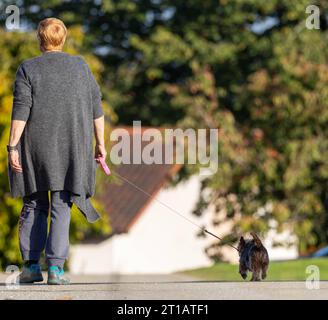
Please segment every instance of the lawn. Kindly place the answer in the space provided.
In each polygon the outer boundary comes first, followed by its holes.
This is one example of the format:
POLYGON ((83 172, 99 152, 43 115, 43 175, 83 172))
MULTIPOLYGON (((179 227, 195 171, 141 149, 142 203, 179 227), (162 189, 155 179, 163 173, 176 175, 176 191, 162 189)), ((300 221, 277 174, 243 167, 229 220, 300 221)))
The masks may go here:
MULTIPOLYGON (((320 280, 328 280, 328 258, 321 258, 319 259, 301 259, 289 261, 277 262, 271 262, 269 266, 267 281, 282 280, 305 280, 310 275, 306 273, 306 268, 311 265, 314 265, 318 267, 320 271, 320 280)), ((234 265, 226 263, 218 263, 210 267, 190 270, 186 270, 179 273, 203 280, 232 281, 243 281, 238 272, 238 265, 234 265)), ((250 279, 250 274, 247 278, 250 279)))

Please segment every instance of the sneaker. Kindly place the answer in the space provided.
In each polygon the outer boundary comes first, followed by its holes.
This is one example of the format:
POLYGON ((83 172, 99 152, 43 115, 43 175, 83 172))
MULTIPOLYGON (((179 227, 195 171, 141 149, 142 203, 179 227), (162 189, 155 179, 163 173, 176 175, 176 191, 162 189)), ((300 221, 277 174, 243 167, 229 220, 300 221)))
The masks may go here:
POLYGON ((48 279, 47 284, 52 285, 66 285, 70 284, 70 280, 68 278, 64 277, 64 269, 60 267, 56 266, 50 266, 48 270, 48 279))
POLYGON ((22 272, 18 275, 17 280, 16 278, 17 283, 27 283, 42 282, 43 280, 43 275, 42 277, 41 269, 39 264, 30 264, 32 265, 27 265, 23 266, 22 272))

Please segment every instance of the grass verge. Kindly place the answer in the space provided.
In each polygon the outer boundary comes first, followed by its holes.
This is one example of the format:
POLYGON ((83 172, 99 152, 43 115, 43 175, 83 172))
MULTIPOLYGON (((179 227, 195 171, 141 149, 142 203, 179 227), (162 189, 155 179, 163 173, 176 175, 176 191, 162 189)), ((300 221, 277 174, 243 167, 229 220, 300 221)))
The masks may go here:
MULTIPOLYGON (((310 274, 306 272, 308 266, 313 265, 317 266, 320 271, 320 280, 328 280, 328 258, 320 258, 318 259, 302 259, 278 262, 271 262, 269 266, 267 281, 292 280, 306 280, 310 274)), ((178 273, 202 280, 231 281, 243 281, 238 272, 238 265, 234 265, 226 263, 217 263, 210 267, 182 271, 178 273)), ((249 273, 248 279, 250 279, 250 275, 249 273)))

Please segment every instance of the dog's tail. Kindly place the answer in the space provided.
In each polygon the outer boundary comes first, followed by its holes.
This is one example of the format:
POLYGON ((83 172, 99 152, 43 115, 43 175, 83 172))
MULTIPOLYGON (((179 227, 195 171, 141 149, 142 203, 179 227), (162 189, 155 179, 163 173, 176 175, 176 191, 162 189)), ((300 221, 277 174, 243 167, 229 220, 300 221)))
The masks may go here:
POLYGON ((253 232, 249 233, 251 234, 254 240, 257 247, 262 247, 263 245, 259 237, 253 232))

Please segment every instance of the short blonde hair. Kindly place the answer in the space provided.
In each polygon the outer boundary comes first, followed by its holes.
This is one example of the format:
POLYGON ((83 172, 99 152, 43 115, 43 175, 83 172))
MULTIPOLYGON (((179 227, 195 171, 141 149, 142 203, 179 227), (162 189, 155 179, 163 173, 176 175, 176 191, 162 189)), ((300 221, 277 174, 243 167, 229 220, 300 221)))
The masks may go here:
POLYGON ((39 23, 37 31, 37 36, 40 44, 40 48, 44 50, 61 50, 65 42, 67 34, 67 30, 65 24, 60 20, 56 18, 46 18, 39 23))

